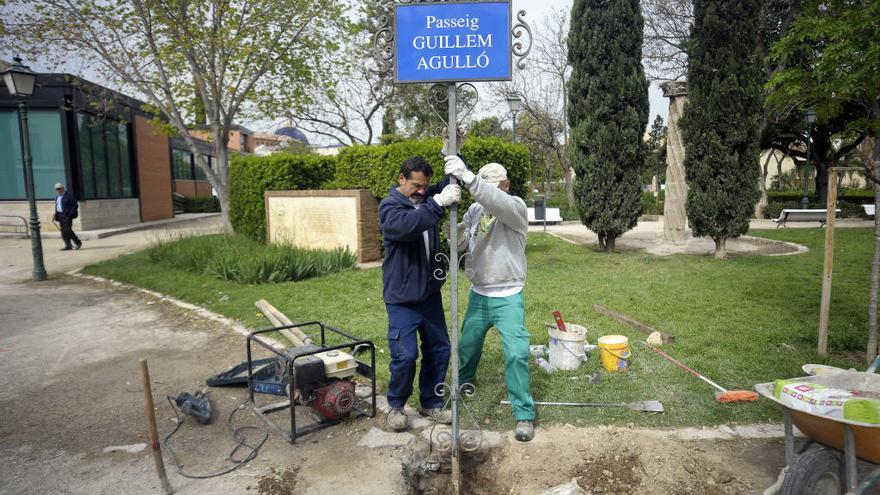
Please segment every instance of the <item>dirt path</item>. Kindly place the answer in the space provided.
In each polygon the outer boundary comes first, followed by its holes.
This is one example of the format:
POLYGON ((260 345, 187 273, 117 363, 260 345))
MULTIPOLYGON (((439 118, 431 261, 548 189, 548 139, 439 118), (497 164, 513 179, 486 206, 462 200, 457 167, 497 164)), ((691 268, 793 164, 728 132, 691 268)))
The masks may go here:
MULTIPOLYGON (((0 374, 4 379, 0 401, 0 494, 120 494, 161 493, 148 451, 104 453, 106 447, 145 443, 143 407, 137 359, 149 359, 161 435, 171 431, 173 414, 163 396, 199 389, 205 378, 245 359, 243 338, 230 329, 138 291, 65 276, 46 283, 0 283, 0 374)), ((481 493, 534 494, 576 477, 590 493, 758 493, 773 481, 783 459, 779 439, 749 440, 680 440, 667 433, 621 428, 582 428, 559 426, 539 429, 535 441, 527 445, 514 442, 507 431, 491 462, 481 467, 481 493)), ((382 418, 355 420, 308 437, 291 446, 273 434, 255 461, 232 474, 208 480, 187 480, 168 468, 176 493, 324 494, 329 493, 392 494, 405 492, 400 463, 408 447, 368 447, 356 445, 373 427, 384 428, 382 418)), ((203 473, 221 468, 234 444, 225 419, 246 397, 243 389, 211 389, 218 420, 204 427, 187 420, 171 444, 177 447, 187 470, 203 473)), ((247 409, 236 414, 235 424, 264 427, 247 409)))

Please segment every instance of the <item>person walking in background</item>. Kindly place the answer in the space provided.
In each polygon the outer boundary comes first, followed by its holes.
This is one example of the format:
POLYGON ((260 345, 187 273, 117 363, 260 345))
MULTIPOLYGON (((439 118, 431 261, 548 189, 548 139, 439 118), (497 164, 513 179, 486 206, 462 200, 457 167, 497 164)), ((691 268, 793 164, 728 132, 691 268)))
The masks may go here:
POLYGON ((397 186, 392 188, 379 207, 380 226, 384 244, 383 277, 383 296, 389 320, 387 337, 391 356, 390 375, 387 397, 391 409, 387 417, 387 425, 395 431, 401 431, 408 427, 404 407, 412 392, 420 347, 422 356, 419 383, 420 414, 431 418, 440 423, 451 424, 451 413, 442 409, 443 401, 434 388, 444 382, 450 355, 450 347, 441 295, 442 279, 435 277, 435 271, 442 268, 437 255, 440 250, 438 224, 445 212, 445 208, 460 201, 460 188, 456 185, 448 185, 448 178, 434 186, 430 186, 433 169, 422 157, 413 157, 404 161, 400 169, 397 186))
POLYGON ((76 199, 72 193, 65 190, 64 185, 60 183, 55 183, 55 190, 56 194, 54 219, 59 223, 63 242, 66 246, 60 251, 67 251, 73 249, 79 250, 82 246, 82 242, 74 232, 72 226, 73 220, 78 217, 78 204, 76 199))
POLYGON ((480 360, 486 335, 489 329, 495 325, 500 334, 504 361, 505 380, 516 423, 515 438, 520 441, 530 441, 534 436, 535 405, 529 389, 530 377, 528 363, 530 337, 524 321, 524 289, 527 269, 525 250, 528 227, 527 206, 521 198, 508 193, 510 186, 506 169, 500 164, 490 163, 481 168, 475 176, 458 156, 450 155, 445 158, 445 172, 458 178, 468 189, 475 200, 458 225, 458 250, 471 253, 466 257, 466 270, 472 283, 467 310, 464 317, 459 348, 461 357, 459 372, 461 383, 473 383, 480 360))

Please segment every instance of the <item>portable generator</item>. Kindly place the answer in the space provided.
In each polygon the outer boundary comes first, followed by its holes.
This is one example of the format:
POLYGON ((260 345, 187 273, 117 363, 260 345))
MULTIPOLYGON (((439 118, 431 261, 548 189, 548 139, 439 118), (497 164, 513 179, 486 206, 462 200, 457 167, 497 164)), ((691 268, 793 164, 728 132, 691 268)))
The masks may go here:
POLYGON ((247 362, 249 397, 253 411, 293 444, 297 437, 337 424, 350 415, 375 417, 376 409, 375 364, 375 347, 372 342, 356 338, 338 329, 316 322, 309 322, 255 331, 247 336, 247 362), (267 333, 296 327, 300 329, 314 325, 320 329, 320 344, 311 344, 283 349, 277 349, 260 335, 267 333), (359 410, 355 379, 358 375, 368 381, 371 389, 369 410, 359 410), (306 426, 297 426, 296 406, 309 406, 320 419, 306 426), (290 416, 290 432, 279 428, 272 422, 268 415, 288 408, 290 416), (259 407, 255 401, 255 394, 268 394, 286 397, 286 401, 259 407), (252 359, 252 344, 260 346, 274 354, 274 358, 259 360, 252 359), (325 345, 328 332, 343 339, 344 343, 333 346, 325 345), (359 354, 369 350, 370 364, 357 360, 354 354, 359 354))

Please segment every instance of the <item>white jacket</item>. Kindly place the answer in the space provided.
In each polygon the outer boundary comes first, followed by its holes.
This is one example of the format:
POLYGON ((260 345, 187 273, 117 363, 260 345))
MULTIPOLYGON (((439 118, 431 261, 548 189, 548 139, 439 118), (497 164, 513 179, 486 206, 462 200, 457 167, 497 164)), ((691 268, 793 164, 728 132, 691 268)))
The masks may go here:
POLYGON ((524 287, 526 278, 527 266, 525 251, 528 227, 527 206, 522 199, 506 192, 476 176, 468 187, 475 200, 463 217, 460 226, 464 225, 464 233, 458 247, 460 252, 466 249, 471 254, 467 257, 465 266, 467 275, 475 286, 484 288, 505 287, 524 287), (485 235, 479 232, 481 215, 485 214, 495 217, 485 235))

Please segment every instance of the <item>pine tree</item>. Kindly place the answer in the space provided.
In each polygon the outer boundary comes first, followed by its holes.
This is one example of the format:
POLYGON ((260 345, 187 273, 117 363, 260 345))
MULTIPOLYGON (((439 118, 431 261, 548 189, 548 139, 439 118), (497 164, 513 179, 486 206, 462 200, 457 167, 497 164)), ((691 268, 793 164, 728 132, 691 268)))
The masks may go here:
POLYGON ((646 149, 645 168, 642 177, 642 183, 650 183, 656 175, 661 183, 665 181, 666 163, 666 140, 667 128, 662 117, 658 114, 655 118, 648 133, 645 143, 646 149))
POLYGON ((641 175, 645 154, 642 139, 647 125, 649 108, 648 85, 641 62, 643 20, 638 0, 575 0, 572 10, 568 49, 572 72, 569 84, 568 118, 571 129, 571 163, 576 174, 575 191, 578 212, 584 225, 599 235, 600 248, 607 252, 614 249, 615 240, 635 225, 641 212, 641 175))
POLYGON ((726 240, 746 233, 759 195, 758 133, 761 116, 761 72, 757 52, 760 0, 694 0, 695 19, 689 49, 688 82, 688 103, 680 124, 686 150, 685 161, 686 180, 689 189, 686 207, 689 222, 695 236, 711 237, 716 243, 715 258, 726 258, 726 240))

